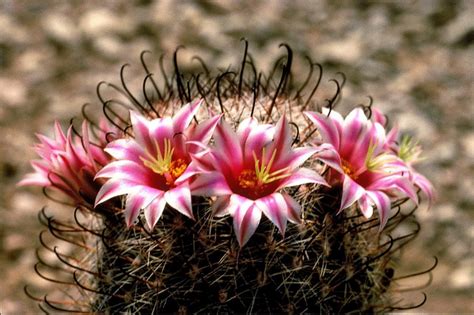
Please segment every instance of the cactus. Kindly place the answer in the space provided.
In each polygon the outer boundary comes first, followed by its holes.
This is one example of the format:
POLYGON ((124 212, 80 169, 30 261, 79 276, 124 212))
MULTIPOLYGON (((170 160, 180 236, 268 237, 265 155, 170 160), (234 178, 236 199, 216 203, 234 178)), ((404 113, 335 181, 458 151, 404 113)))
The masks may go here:
MULTIPOLYGON (((52 296, 39 297, 26 286, 25 291, 45 311, 159 313, 325 313, 380 312, 417 307, 426 301, 426 294, 418 305, 406 305, 392 296, 397 290, 397 279, 407 278, 396 274, 401 249, 417 236, 420 228, 415 216, 418 206, 406 196, 391 196, 390 211, 381 227, 382 216, 370 218, 360 212, 360 203, 354 203, 339 212, 344 188, 340 185, 307 184, 284 189, 301 207, 302 224, 289 224, 283 236, 270 219, 264 216, 255 232, 243 246, 236 240, 232 216, 215 217, 213 211, 214 197, 192 196, 193 220, 167 206, 152 229, 143 215, 138 215, 138 222, 127 227, 123 213, 125 197, 116 197, 94 207, 94 198, 104 181, 99 178, 86 190, 78 186, 73 204, 75 210, 67 222, 50 217, 44 208, 40 213, 40 220, 48 229, 39 236, 43 247, 38 253, 37 274, 66 288, 52 296), (60 246, 48 245, 56 241, 71 245, 63 252, 60 246), (56 260, 53 264, 44 258, 46 252, 52 252, 56 260)), ((84 118, 92 128, 92 135, 84 126, 80 139, 99 148, 105 147, 108 141, 128 135, 133 136, 125 109, 131 108, 152 119, 172 114, 181 106, 196 99, 201 99, 210 113, 223 113, 229 123, 236 126, 243 118, 251 116, 267 122, 275 121, 284 113, 288 113, 293 131, 293 144, 308 144, 316 130, 302 115, 303 111, 318 108, 317 90, 321 88, 322 67, 308 58, 308 75, 302 80, 292 73, 293 52, 289 46, 282 45, 288 53, 277 60, 269 74, 260 74, 248 53, 247 41, 240 67, 212 75, 205 64, 199 75, 180 71, 176 51, 174 57, 174 73, 167 74, 160 59, 162 84, 150 73, 145 51, 140 58, 146 74, 141 98, 132 94, 124 79, 125 66, 120 71, 122 86, 108 85, 122 96, 123 100, 103 96, 103 82, 97 90, 108 124, 97 124, 84 112, 84 118)), ((333 81, 336 90, 323 106, 332 111, 340 99, 345 79, 333 81)), ((311 159, 304 165, 322 171, 326 179, 333 170, 323 166, 317 159, 311 159)), ((422 184, 415 185, 419 191, 432 195, 432 188, 422 184)), ((369 118, 375 114, 370 103, 362 108, 369 118)), ((99 169, 108 161, 92 159, 91 165, 99 169)), ((82 144, 86 156, 90 156, 91 146, 82 144)))

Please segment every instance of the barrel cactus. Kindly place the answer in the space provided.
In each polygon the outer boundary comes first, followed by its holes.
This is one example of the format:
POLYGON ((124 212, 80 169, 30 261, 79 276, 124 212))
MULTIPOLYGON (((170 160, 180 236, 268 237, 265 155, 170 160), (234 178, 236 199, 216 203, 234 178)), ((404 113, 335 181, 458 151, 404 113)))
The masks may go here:
POLYGON ((39 220, 48 228, 39 236, 43 247, 38 252, 37 274, 64 288, 44 296, 27 286, 24 291, 45 311, 176 313, 283 313, 322 312, 327 313, 376 312, 415 307, 392 297, 400 277, 396 272, 400 250, 416 236, 420 228, 414 214, 423 195, 431 202, 435 196, 430 182, 415 170, 413 164, 419 159, 420 149, 410 138, 400 136, 398 129, 389 127, 385 116, 371 104, 357 106, 344 117, 336 109, 346 78, 332 79, 334 93, 324 101, 317 95, 323 80, 323 67, 307 58, 308 73, 300 76, 292 72, 293 52, 287 44, 280 45, 286 52, 267 74, 260 72, 248 52, 248 43, 244 41, 245 49, 239 66, 222 71, 211 69, 198 59, 201 69, 189 74, 180 70, 177 50, 173 56, 173 73, 166 72, 163 58, 158 62, 156 76, 150 69, 148 52, 142 52, 141 60, 145 74, 141 92, 132 92, 124 79, 126 66, 120 70, 121 86, 101 82, 96 90, 103 110, 102 118, 92 118, 85 106, 81 132, 71 125, 66 133, 56 123, 54 139, 42 136, 36 149, 41 159, 32 162, 34 172, 25 176, 20 185, 42 186, 47 195, 70 206, 69 220, 55 218, 42 209, 39 220))

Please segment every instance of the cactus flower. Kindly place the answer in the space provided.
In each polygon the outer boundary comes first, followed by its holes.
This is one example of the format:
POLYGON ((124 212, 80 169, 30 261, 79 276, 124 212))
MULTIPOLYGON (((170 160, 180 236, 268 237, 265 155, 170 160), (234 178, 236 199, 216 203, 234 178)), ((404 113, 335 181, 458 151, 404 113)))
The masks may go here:
MULTIPOLYGON (((401 136, 399 129, 395 126, 388 132, 385 144, 385 146, 388 150, 392 150, 408 167, 408 172, 405 173, 409 180, 423 192, 428 198, 429 205, 431 208, 431 205, 436 198, 436 194, 430 181, 424 176, 415 170, 413 165, 423 160, 421 156, 422 150, 418 143, 411 137, 407 135, 401 136)), ((377 109, 373 108, 374 120, 385 126, 386 122, 385 116, 377 109)))
POLYGON ((55 135, 53 139, 40 134, 36 135, 41 142, 34 147, 41 159, 30 162, 35 171, 26 175, 17 185, 22 186, 31 185, 35 186, 50 187, 65 194, 71 198, 75 204, 81 204, 85 201, 92 204, 99 189, 100 185, 94 182, 94 177, 100 168, 108 162, 110 158, 103 150, 105 146, 105 134, 116 131, 103 121, 101 123, 101 133, 96 139, 100 142, 96 144, 91 143, 88 124, 85 120, 82 125, 82 138, 74 134, 72 126, 68 128, 66 135, 63 132, 59 123, 55 121, 55 135))
POLYGON ((283 235, 288 221, 295 223, 301 222, 300 216, 301 206, 285 192, 280 192, 283 188, 307 183, 326 184, 325 180, 314 171, 300 166, 318 150, 310 147, 292 148, 291 128, 283 116, 275 126, 260 124, 253 118, 246 119, 239 124, 236 133, 224 120, 217 125, 214 137, 216 143, 207 152, 198 158, 201 170, 206 173, 199 176, 192 184, 194 193, 198 195, 218 196, 213 206, 215 215, 222 216, 229 214, 233 217, 234 230, 240 246, 244 246, 256 230, 260 222, 262 213, 274 223, 283 235))
POLYGON ((202 102, 197 101, 184 106, 172 117, 158 118, 150 121, 136 112, 130 111, 130 117, 135 139, 129 138, 119 139, 110 143, 104 150, 117 160, 107 165, 97 174, 96 178, 109 178, 98 193, 96 200, 96 206, 114 197, 126 194, 125 218, 127 225, 131 226, 139 214, 140 209, 144 209, 145 218, 150 229, 154 227, 167 204, 189 218, 193 218, 189 181, 197 173, 191 158, 191 154, 196 154, 210 139, 220 116, 215 116, 199 124, 190 124, 202 102), (201 144, 202 145, 189 145, 189 142, 201 144))
POLYGON ((317 126, 322 142, 317 146, 321 151, 315 156, 331 168, 328 182, 332 185, 342 184, 342 194, 339 212, 357 202, 364 216, 370 218, 373 213, 373 207, 376 206, 381 223, 380 228, 384 226, 388 220, 391 203, 390 197, 396 192, 401 192, 417 203, 417 198, 415 190, 411 182, 403 175, 408 169, 405 163, 398 158, 393 152, 385 148, 387 137, 384 127, 378 122, 369 121, 361 108, 356 108, 350 112, 345 119, 337 112, 333 110, 329 113, 304 112, 308 118, 317 126))

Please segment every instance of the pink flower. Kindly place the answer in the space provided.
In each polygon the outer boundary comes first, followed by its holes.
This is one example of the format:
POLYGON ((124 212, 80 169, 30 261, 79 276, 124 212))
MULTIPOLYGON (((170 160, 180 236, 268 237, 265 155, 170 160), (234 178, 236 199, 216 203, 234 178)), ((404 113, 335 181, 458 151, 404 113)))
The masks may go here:
MULTIPOLYGON (((406 177, 428 197, 429 207, 431 207, 431 205, 436 198, 436 194, 430 181, 425 177, 416 171, 413 165, 424 159, 421 156, 422 150, 418 143, 408 136, 400 136, 399 128, 395 127, 388 132, 385 144, 386 149, 390 150, 400 158, 407 166, 407 172, 404 173, 406 177)), ((375 121, 380 123, 385 126, 386 125, 386 121, 382 113, 377 109, 373 109, 374 119, 375 121)))
POLYGON ((328 182, 333 185, 342 184, 342 194, 339 212, 357 202, 363 214, 368 218, 373 215, 373 206, 377 207, 381 223, 380 229, 387 223, 391 206, 390 198, 397 191, 404 194, 416 202, 417 198, 413 185, 403 174, 408 168, 396 155, 385 147, 387 137, 384 127, 378 122, 373 122, 367 119, 362 109, 356 108, 350 112, 345 119, 338 113, 332 109, 329 116, 314 112, 304 112, 317 127, 322 139, 322 144, 318 145, 319 152, 316 157, 327 164, 331 168, 328 182))
POLYGON ((244 245, 255 232, 259 224, 262 213, 274 223, 283 235, 288 221, 296 223, 301 221, 300 216, 301 206, 287 194, 279 192, 284 188, 309 183, 326 184, 323 178, 315 172, 309 169, 300 167, 307 159, 315 153, 316 149, 307 147, 293 149, 290 127, 283 116, 275 126, 260 124, 253 118, 248 118, 240 123, 235 133, 224 120, 217 125, 214 137, 215 145, 207 151, 196 157, 200 168, 205 173, 199 176, 192 184, 193 193, 199 195, 218 196, 213 206, 215 215, 220 216, 229 214, 233 217, 234 229, 240 246, 244 245))
POLYGON ((116 196, 127 194, 125 210, 125 218, 128 226, 132 225, 139 214, 140 209, 144 209, 145 216, 149 229, 153 228, 163 212, 166 204, 188 217, 193 218, 189 183, 191 179, 197 172, 194 164, 191 159, 191 154, 197 154, 201 148, 207 144, 220 117, 216 116, 198 124, 190 124, 202 101, 197 101, 184 106, 172 117, 158 118, 150 121, 131 110, 130 115, 135 139, 121 139, 111 142, 104 150, 117 160, 104 167, 95 178, 109 178, 99 192, 96 199, 96 206, 116 196))
POLYGON ((64 134, 59 123, 55 121, 55 138, 51 139, 43 135, 37 135, 41 143, 37 144, 35 150, 42 160, 34 160, 31 163, 35 171, 25 176, 26 177, 17 184, 21 186, 29 185, 50 187, 67 195, 73 200, 75 204, 81 204, 85 202, 92 204, 101 185, 94 182, 94 178, 99 169, 108 162, 110 158, 104 151, 106 134, 116 130, 101 121, 101 129, 97 139, 100 143, 92 143, 89 134, 89 127, 87 121, 84 121, 82 125, 82 138, 73 133, 72 126, 68 128, 67 135, 64 134))

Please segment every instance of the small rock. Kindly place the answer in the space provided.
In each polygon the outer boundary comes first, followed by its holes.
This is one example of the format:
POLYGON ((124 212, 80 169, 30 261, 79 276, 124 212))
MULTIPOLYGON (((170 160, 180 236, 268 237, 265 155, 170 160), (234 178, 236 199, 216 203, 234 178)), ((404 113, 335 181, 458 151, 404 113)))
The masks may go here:
POLYGON ((0 78, 0 87, 1 85, 0 94, 0 103, 11 106, 18 106, 24 104, 26 100, 27 96, 27 91, 25 87, 21 81, 16 79, 0 78))
POLYGON ((58 14, 52 13, 42 19, 43 28, 50 37, 60 42, 63 42, 75 46, 79 39, 79 33, 75 24, 66 16, 58 14))
POLYGON ((468 289, 474 287, 474 261, 471 260, 464 263, 456 268, 452 273, 450 279, 450 283, 453 288, 460 289, 468 289))
POLYGON ((88 36, 93 38, 97 36, 111 34, 123 34, 130 33, 134 28, 134 22, 129 18, 115 14, 109 10, 105 9, 93 9, 83 15, 79 23, 79 28, 88 36))
POLYGON ((473 159, 474 159, 474 132, 470 132, 469 134, 463 136, 461 142, 463 149, 468 158, 473 159))

